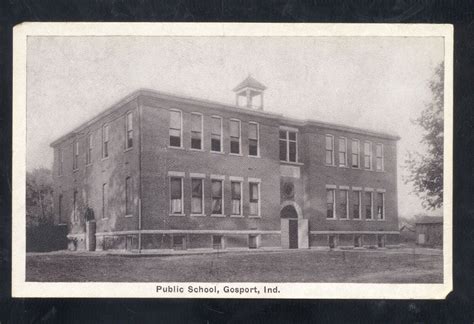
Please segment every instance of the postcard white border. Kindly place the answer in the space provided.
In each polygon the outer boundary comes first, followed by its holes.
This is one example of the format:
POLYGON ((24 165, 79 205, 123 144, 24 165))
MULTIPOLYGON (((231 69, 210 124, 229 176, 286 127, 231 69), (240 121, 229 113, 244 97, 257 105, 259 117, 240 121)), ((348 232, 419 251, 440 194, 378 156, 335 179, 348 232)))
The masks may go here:
POLYGON ((347 299, 443 299, 452 289, 452 212, 453 106, 453 25, 407 24, 312 24, 300 23, 290 24, 268 23, 24 23, 16 26, 13 33, 13 78, 12 191, 12 297, 97 297, 208 298, 291 298, 306 299, 310 298, 347 299), (444 105, 444 185, 443 270, 444 284, 378 284, 356 283, 160 283, 166 285, 182 287, 186 290, 189 285, 205 287, 217 286, 222 292, 223 286, 242 287, 257 287, 263 291, 263 286, 278 286, 281 292, 277 295, 257 294, 218 294, 198 293, 194 294, 180 293, 156 293, 156 287, 159 283, 121 283, 87 282, 75 283, 25 282, 26 251, 25 188, 26 166, 26 45, 28 36, 290 36, 399 36, 422 37, 444 37, 445 62, 444 105))

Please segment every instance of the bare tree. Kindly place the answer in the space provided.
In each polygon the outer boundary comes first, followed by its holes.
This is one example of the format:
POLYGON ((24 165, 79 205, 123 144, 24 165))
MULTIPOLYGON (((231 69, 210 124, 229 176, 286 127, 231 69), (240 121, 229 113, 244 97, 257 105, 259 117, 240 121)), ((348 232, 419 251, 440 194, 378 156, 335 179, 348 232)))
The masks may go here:
POLYGON ((51 170, 44 168, 40 168, 26 173, 26 214, 27 226, 34 226, 53 223, 53 183, 51 170))

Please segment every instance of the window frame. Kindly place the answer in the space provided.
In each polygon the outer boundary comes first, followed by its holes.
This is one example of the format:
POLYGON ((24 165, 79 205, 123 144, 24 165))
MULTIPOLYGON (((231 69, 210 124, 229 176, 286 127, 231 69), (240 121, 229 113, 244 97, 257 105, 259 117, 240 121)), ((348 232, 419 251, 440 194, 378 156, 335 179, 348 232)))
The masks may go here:
POLYGON ((366 207, 368 206, 366 201, 366 197, 364 197, 364 203, 365 211, 364 216, 365 220, 371 221, 374 220, 374 210, 373 205, 374 199, 373 190, 364 190, 364 191, 365 194, 369 193, 370 195, 370 203, 371 217, 369 218, 367 218, 367 209, 366 207))
POLYGON ((222 154, 224 153, 223 136, 223 119, 221 116, 213 115, 211 117, 211 135, 210 140, 211 138, 210 152, 213 153, 218 153, 222 154), (212 145, 213 134, 214 135, 218 135, 213 133, 212 124, 213 119, 219 119, 220 121, 220 139, 219 137, 220 145, 220 151, 213 150, 212 145))
POLYGON ((347 138, 345 137, 340 136, 338 139, 338 166, 341 167, 348 167, 348 157, 347 150, 348 152, 347 138), (341 153, 345 154, 344 155, 344 159, 343 164, 341 164, 340 157, 341 153), (339 141, 344 140, 344 151, 341 151, 341 145, 340 147, 341 142, 339 141))
POLYGON ((381 217, 379 217, 378 212, 378 206, 379 208, 378 202, 378 198, 377 201, 377 220, 384 221, 386 217, 385 212, 385 192, 383 191, 377 191, 377 196, 380 195, 381 195, 382 199, 382 206, 381 217))
POLYGON ((334 188, 326 188, 326 218, 328 220, 333 220, 337 219, 336 208, 336 189, 334 188), (327 207, 329 204, 329 202, 327 200, 327 195, 330 190, 332 193, 332 217, 327 217, 328 213, 327 214, 328 209, 327 207))
POLYGON ((251 139, 249 135, 248 137, 248 145, 249 147, 248 156, 253 157, 260 157, 260 131, 259 126, 260 126, 258 122, 250 121, 248 122, 249 126, 249 133, 250 135, 250 125, 256 125, 257 139, 256 137, 257 145, 257 153, 256 155, 250 154, 250 140, 254 140, 256 139, 251 139))
POLYGON ((131 176, 127 176, 125 179, 125 217, 133 217, 134 215, 133 209, 132 207, 133 203, 133 199, 131 199, 133 196, 132 190, 133 188, 133 181, 131 176))
POLYGON ((191 191, 190 189, 191 195, 191 201, 190 216, 205 216, 205 202, 204 204, 205 195, 204 184, 205 186, 204 179, 205 178, 201 177, 191 176, 190 179, 191 191), (194 213, 192 209, 192 199, 194 198, 193 195, 193 180, 197 180, 201 181, 201 213, 194 213))
POLYGON ((125 115, 125 150, 129 150, 129 149, 133 148, 134 142, 134 133, 133 122, 133 111, 128 111, 125 115), (129 133, 131 133, 131 144, 130 146, 129 139, 129 133), (131 126, 130 128, 130 124, 129 115, 131 119, 131 126))
MULTIPOLYGON (((339 189, 339 198, 341 198, 341 193, 344 192, 345 192, 345 210, 346 212, 345 217, 342 217, 342 213, 340 216, 339 214, 339 219, 344 220, 348 220, 349 218, 349 190, 347 189, 339 189)), ((342 210, 342 202, 343 201, 339 202, 339 206, 341 207, 342 210)))
POLYGON ((325 155, 324 157, 325 165, 330 166, 336 166, 335 161, 335 139, 334 135, 330 134, 325 134, 325 155), (331 138, 332 145, 330 151, 327 147, 327 138, 331 138), (331 153, 331 163, 328 163, 326 157, 327 159, 327 154, 329 150, 331 153))
POLYGON ((103 124, 102 129, 102 159, 107 159, 110 155, 110 149, 109 145, 110 139, 109 128, 109 124, 105 123, 107 124, 103 124))
POLYGON ((243 156, 242 151, 242 124, 241 120, 233 118, 229 119, 229 155, 243 156), (237 153, 233 153, 232 150, 232 139, 236 137, 232 137, 231 134, 230 129, 231 131, 231 126, 230 126, 232 122, 236 122, 238 123, 239 131, 238 143, 239 145, 239 152, 237 153))
POLYGON ((374 144, 370 141, 364 141, 364 169, 367 170, 373 170, 373 154, 372 152, 373 148, 372 144, 374 144), (369 154, 367 154, 366 149, 366 144, 370 145, 369 146, 369 154), (367 169, 366 165, 367 157, 369 157, 368 162, 369 160, 369 166, 367 169))
POLYGON ((93 142, 93 138, 92 133, 88 133, 86 137, 87 146, 86 153, 86 166, 88 166, 92 164, 92 154, 93 142))
POLYGON ((284 127, 280 127, 279 129, 279 133, 283 131, 284 133, 285 131, 285 139, 280 138, 280 134, 279 137, 279 143, 284 140, 286 147, 286 156, 284 161, 279 158, 281 162, 297 164, 299 163, 298 138, 299 140, 299 130, 295 128, 284 127), (295 143, 295 161, 290 161, 290 142, 295 143), (290 135, 289 137, 290 132, 295 134, 295 140, 290 140, 290 135))
POLYGON ((360 169, 361 167, 361 151, 360 140, 358 139, 353 139, 355 138, 351 139, 351 167, 355 169, 360 169), (355 154, 357 157, 357 166, 354 166, 353 162, 353 158, 355 154), (354 143, 358 144, 357 145, 357 153, 354 153, 353 146, 354 143))
MULTIPOLYGON (((358 194, 358 202, 357 200, 358 207, 358 211, 359 217, 357 218, 354 217, 354 207, 355 205, 353 200, 352 204, 353 206, 352 213, 352 219, 355 220, 362 220, 362 209, 361 211, 362 203, 362 190, 354 190, 353 188, 352 192, 358 194)), ((353 197, 354 199, 354 194, 353 197)))
POLYGON ((77 171, 79 168, 78 164, 79 156, 79 142, 78 140, 74 140, 73 145, 73 171, 77 171))
POLYGON ((204 149, 203 133, 204 127, 204 117, 202 113, 196 112, 191 112, 191 118, 190 137, 190 150, 197 151, 203 151, 204 149), (200 147, 199 149, 195 148, 192 147, 193 132, 192 127, 192 122, 193 116, 199 116, 201 121, 200 125, 200 147))
POLYGON ((63 207, 63 195, 62 193, 58 195, 58 223, 59 225, 66 224, 63 219, 63 212, 64 214, 63 207))
POLYGON ((75 189, 73 192, 73 223, 78 223, 78 214, 77 209, 78 201, 78 191, 75 189))
POLYGON ((184 148, 183 133, 183 113, 181 110, 174 108, 170 108, 169 111, 169 123, 168 127, 169 131, 168 138, 168 146, 169 148, 182 149, 184 148), (171 113, 173 112, 178 112, 180 115, 180 127, 179 132, 180 130, 180 135, 179 139, 180 141, 180 145, 178 146, 171 145, 171 131, 172 129, 175 130, 175 128, 171 128, 171 113))
POLYGON ((168 175, 169 181, 168 179, 169 189, 169 198, 168 200, 169 204, 168 213, 169 211, 169 216, 185 216, 184 205, 184 175, 170 174, 168 175), (180 179, 180 187, 181 191, 180 195, 181 205, 181 212, 179 213, 173 213, 172 210, 172 186, 171 184, 173 179, 180 179))
POLYGON ((375 153, 375 159, 376 161, 375 170, 379 172, 383 172, 384 170, 384 145, 381 143, 376 143, 375 146, 376 146, 375 153), (377 154, 377 147, 380 147, 381 149, 381 156, 379 157, 377 154), (378 159, 380 158, 380 170, 378 167, 378 159))
POLYGON ((64 161, 63 156, 63 152, 62 148, 58 147, 58 169, 57 173, 58 177, 62 176, 63 174, 63 167, 64 161))
POLYGON ((233 217, 243 217, 243 179, 238 178, 230 177, 230 182, 231 190, 230 194, 231 202, 231 211, 230 216, 233 217), (233 199, 234 201, 233 194, 233 183, 239 183, 240 187, 239 212, 241 213, 237 214, 233 213, 233 199))
POLYGON ((261 181, 260 179, 256 179, 250 178, 252 179, 248 179, 249 189, 249 217, 254 218, 261 218, 261 181), (250 204, 252 203, 251 192, 250 186, 256 184, 257 186, 258 199, 257 204, 257 215, 253 214, 251 214, 250 209, 250 204))
POLYGON ((210 212, 212 217, 225 217, 225 192, 224 188, 225 184, 225 178, 222 176, 215 176, 211 175, 211 210, 210 212), (212 190, 212 183, 215 181, 219 181, 221 184, 221 213, 219 214, 214 213, 212 206, 212 204, 214 197, 212 190))
POLYGON ((102 213, 101 218, 104 220, 108 219, 107 213, 108 209, 108 192, 107 183, 103 183, 102 186, 102 213))

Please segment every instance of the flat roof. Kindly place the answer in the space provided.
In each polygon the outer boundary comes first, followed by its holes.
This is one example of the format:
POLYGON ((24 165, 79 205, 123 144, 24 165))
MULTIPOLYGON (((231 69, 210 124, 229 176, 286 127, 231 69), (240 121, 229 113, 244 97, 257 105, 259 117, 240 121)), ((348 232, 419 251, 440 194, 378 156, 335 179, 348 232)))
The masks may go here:
POLYGON ((280 114, 233 105, 226 104, 209 100, 148 89, 138 89, 117 102, 86 122, 77 127, 73 130, 53 141, 50 145, 52 147, 82 131, 102 118, 112 113, 124 105, 136 99, 141 96, 145 96, 184 103, 198 105, 204 107, 219 109, 255 116, 277 120, 284 124, 299 126, 314 126, 336 130, 345 131, 392 140, 398 140, 401 138, 397 135, 358 128, 341 124, 331 123, 309 119, 301 119, 290 117, 280 114))

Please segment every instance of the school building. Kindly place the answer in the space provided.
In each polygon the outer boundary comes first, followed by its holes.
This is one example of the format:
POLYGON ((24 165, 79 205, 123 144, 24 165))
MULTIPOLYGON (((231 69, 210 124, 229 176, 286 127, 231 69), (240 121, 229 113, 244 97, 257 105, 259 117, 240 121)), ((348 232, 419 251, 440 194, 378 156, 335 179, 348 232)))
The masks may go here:
POLYGON ((266 87, 250 76, 235 88, 236 104, 232 105, 149 90, 138 90, 89 121, 53 142, 54 154, 54 208, 57 223, 68 225, 69 249, 105 250, 110 249, 181 249, 204 248, 227 249, 237 247, 259 248, 266 247, 298 248, 321 247, 381 247, 398 244, 399 237, 397 207, 397 136, 313 120, 296 119, 265 111, 263 97, 266 87))

